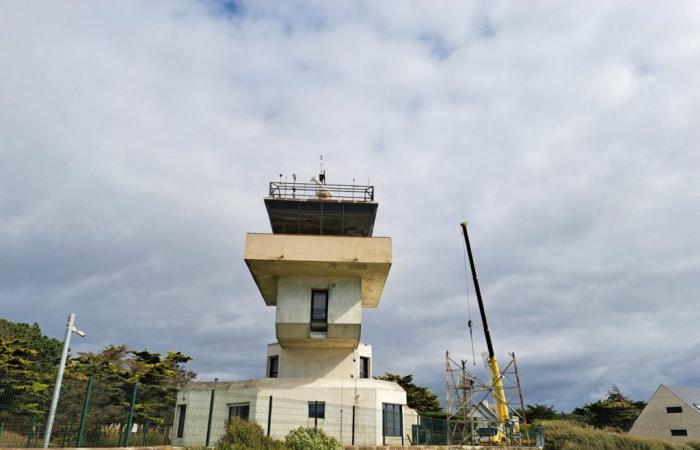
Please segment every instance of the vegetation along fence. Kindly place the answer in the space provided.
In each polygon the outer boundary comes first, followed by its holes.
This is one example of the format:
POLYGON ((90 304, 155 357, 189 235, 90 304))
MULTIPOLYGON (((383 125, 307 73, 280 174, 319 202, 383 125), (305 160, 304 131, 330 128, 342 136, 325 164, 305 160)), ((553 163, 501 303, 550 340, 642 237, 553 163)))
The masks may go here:
MULTIPOLYGON (((169 393, 161 392, 162 388, 139 383, 123 384, 90 377, 85 380, 64 379, 49 447, 113 447, 167 445, 171 444, 201 447, 214 444, 223 433, 226 425, 231 418, 238 417, 258 423, 268 435, 281 440, 292 430, 301 426, 320 429, 344 444, 366 445, 381 442, 394 445, 445 444, 447 427, 444 419, 420 416, 403 409, 369 408, 321 402, 314 402, 265 396, 231 399, 222 394, 213 397, 210 392, 201 392, 201 396, 190 396, 185 407, 169 393)), ((50 402, 46 397, 23 387, 19 389, 12 385, 0 384, 0 447, 41 447, 43 439, 50 402)))
MULTIPOLYGON (((162 445, 170 443, 170 439, 174 406, 162 403, 163 392, 157 387, 133 383, 129 385, 97 381, 92 376, 85 380, 64 380, 55 418, 50 447, 105 447, 143 445, 162 445)), ((25 388, 18 389, 14 386, 0 384, 0 447, 41 447, 50 403, 46 396, 25 388)))

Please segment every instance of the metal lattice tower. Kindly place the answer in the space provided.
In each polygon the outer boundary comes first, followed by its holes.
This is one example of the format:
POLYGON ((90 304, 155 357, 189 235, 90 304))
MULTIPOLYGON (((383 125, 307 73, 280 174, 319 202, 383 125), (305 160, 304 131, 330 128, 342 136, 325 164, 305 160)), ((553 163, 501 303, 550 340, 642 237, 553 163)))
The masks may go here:
MULTIPOLYGON (((487 431, 498 426, 495 413, 490 405, 494 403, 494 393, 491 385, 484 382, 468 370, 464 360, 457 362, 446 351, 445 360, 445 383, 447 427, 447 439, 448 445, 478 445, 480 438, 484 436, 487 431)), ((524 403, 514 354, 510 353, 511 359, 501 372, 501 378, 504 384, 511 417, 511 421, 507 423, 504 432, 510 445, 521 445, 530 441, 527 432, 527 422, 524 413, 524 403), (513 408, 513 404, 519 406, 519 410, 513 408)))

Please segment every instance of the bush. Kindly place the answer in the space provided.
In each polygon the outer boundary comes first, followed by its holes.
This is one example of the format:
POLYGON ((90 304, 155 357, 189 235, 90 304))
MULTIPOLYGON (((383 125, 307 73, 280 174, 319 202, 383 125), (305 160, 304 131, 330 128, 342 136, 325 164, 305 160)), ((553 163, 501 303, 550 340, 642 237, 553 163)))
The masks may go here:
POLYGON ((312 428, 307 428, 299 427, 288 434, 285 439, 285 444, 289 450, 338 450, 342 449, 341 444, 335 439, 327 435, 321 430, 315 430, 312 428))
POLYGON ((698 448, 695 443, 674 444, 658 440, 631 436, 607 430, 602 430, 570 421, 552 420, 554 421, 543 421, 545 433, 545 450, 574 450, 578 449, 599 450, 693 450, 698 448))
POLYGON ((225 434, 218 440, 215 446, 215 450, 285 450, 285 445, 266 436, 261 426, 254 422, 245 421, 236 417, 228 423, 225 434))

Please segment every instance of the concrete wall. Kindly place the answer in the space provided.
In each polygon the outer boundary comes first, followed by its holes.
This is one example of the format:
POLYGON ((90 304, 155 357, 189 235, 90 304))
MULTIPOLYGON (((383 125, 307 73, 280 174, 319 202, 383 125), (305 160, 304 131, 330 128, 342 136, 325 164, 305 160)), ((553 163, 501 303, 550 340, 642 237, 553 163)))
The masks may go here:
POLYGON ((275 330, 277 338, 282 347, 333 348, 344 348, 350 350, 358 345, 361 332, 362 308, 360 296, 360 278, 294 276, 279 278, 278 287, 275 330), (310 327, 311 303, 313 289, 328 290, 328 326, 326 332, 311 332, 310 327))
POLYGON ((373 308, 377 306, 390 269, 392 256, 391 239, 374 237, 320 236, 261 234, 249 233, 246 238, 244 259, 266 303, 273 306, 277 303, 278 283, 281 278, 295 276, 311 276, 353 278, 360 279, 362 306, 373 308))
MULTIPOLYGON (((268 345, 267 357, 279 355, 279 378, 305 378, 309 379, 326 378, 341 378, 349 380, 360 376, 360 357, 370 357, 370 379, 372 375, 372 346, 362 343, 355 349, 315 348, 282 348, 278 343, 268 345)), ((267 362, 266 371, 263 375, 267 377, 267 362)))
POLYGON ((683 402, 664 386, 660 386, 631 428, 629 434, 642 437, 651 437, 672 442, 700 441, 700 411, 694 410, 694 407, 683 402), (685 429, 688 433, 688 437, 671 436, 671 429, 685 429), (679 406, 683 408, 683 413, 667 413, 666 407, 679 406))
POLYGON ((276 317, 276 323, 308 323, 310 319, 311 295, 313 289, 329 289, 328 318, 328 324, 360 324, 362 320, 362 309, 360 301, 360 278, 295 277, 285 277, 279 279, 278 286, 276 317))
POLYGON ((406 393, 396 383, 370 379, 352 380, 263 379, 224 383, 192 383, 178 393, 177 405, 188 405, 183 438, 176 438, 178 418, 176 414, 173 432, 173 446, 200 447, 204 445, 212 388, 215 392, 210 445, 214 443, 223 434, 228 418, 229 405, 243 403, 250 403, 250 418, 267 430, 270 395, 272 397, 271 436, 281 440, 290 431, 300 426, 314 427, 314 418, 308 418, 308 402, 317 401, 325 402, 325 417, 316 421, 319 428, 347 444, 352 440, 353 406, 355 407, 355 443, 360 444, 377 445, 384 441, 388 444, 400 444, 400 437, 382 437, 382 403, 404 404, 404 435, 410 435, 412 425, 417 422, 417 414, 406 406, 406 393))

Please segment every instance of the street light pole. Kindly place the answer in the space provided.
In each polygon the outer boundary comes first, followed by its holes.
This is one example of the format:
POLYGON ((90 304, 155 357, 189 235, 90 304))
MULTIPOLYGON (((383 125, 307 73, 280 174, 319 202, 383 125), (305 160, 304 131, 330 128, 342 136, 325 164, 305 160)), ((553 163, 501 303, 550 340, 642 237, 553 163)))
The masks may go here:
POLYGON ((75 313, 69 313, 65 338, 60 362, 58 372, 56 378, 52 399, 43 442, 43 448, 48 448, 49 444, 59 396, 70 342, 72 333, 75 332, 81 337, 85 337, 85 333, 79 330, 74 326, 75 318, 75 313))

